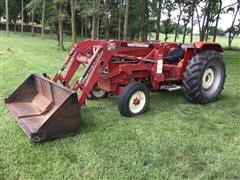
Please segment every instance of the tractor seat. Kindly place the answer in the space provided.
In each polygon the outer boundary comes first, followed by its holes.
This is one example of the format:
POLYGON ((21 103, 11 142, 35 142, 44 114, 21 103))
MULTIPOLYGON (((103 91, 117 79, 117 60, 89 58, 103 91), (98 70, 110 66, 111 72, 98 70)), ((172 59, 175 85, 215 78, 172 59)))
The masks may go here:
POLYGON ((181 47, 178 47, 176 48, 171 51, 166 55, 165 60, 166 60, 171 63, 175 63, 179 61, 183 58, 185 54, 185 50, 181 47))

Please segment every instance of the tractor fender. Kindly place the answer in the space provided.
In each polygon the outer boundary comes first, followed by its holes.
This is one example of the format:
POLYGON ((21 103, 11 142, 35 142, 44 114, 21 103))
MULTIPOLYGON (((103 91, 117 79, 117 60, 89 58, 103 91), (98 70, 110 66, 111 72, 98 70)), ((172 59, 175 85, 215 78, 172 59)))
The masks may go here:
POLYGON ((223 49, 219 43, 211 42, 195 42, 194 44, 195 48, 201 50, 199 51, 214 50, 219 52, 223 52, 223 49))

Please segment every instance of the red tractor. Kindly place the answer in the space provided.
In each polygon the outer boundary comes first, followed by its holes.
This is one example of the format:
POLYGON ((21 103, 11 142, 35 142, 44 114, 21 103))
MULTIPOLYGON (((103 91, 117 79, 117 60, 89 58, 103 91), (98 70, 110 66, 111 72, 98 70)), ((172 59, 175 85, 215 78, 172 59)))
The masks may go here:
POLYGON ((107 41, 103 40, 85 40, 74 45, 65 61, 55 76, 51 79, 46 73, 42 76, 31 74, 16 91, 5 100, 8 109, 31 140, 35 143, 50 139, 54 139, 71 135, 76 133, 80 126, 80 113, 79 109, 85 105, 87 99, 104 98, 109 95, 119 95, 118 106, 120 113, 124 116, 134 116, 142 114, 148 109, 150 96, 148 92, 164 89, 169 91, 182 89, 187 99, 194 103, 203 104, 209 103, 215 101, 220 94, 223 88, 226 75, 225 65, 222 58, 223 48, 217 43, 199 42, 183 45, 177 43, 159 42, 147 42, 143 43, 113 40, 107 41), (77 78, 78 80, 74 82, 70 81, 77 78), (81 75, 77 72, 80 71, 81 75))

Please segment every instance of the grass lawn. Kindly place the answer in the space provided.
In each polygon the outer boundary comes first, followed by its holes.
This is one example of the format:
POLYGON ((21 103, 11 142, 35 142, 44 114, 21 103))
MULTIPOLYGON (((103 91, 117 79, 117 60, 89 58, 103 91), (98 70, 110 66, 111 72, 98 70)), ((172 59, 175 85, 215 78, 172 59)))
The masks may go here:
MULTIPOLYGON (((126 118, 119 115, 116 96, 97 101, 88 101, 86 106, 81 111, 83 122, 81 129, 76 136, 35 145, 31 144, 21 129, 10 115, 3 103, 3 98, 11 94, 20 83, 31 73, 38 73, 47 72, 51 75, 55 74, 67 52, 61 52, 56 45, 56 40, 49 38, 44 39, 27 35, 23 37, 18 34, 12 34, 7 38, 4 33, 0 31, 0 138, 0 179, 130 179, 236 179, 240 179, 240 51, 225 51, 224 58, 227 65, 227 77, 224 90, 220 98, 217 102, 207 105, 194 105, 187 101, 181 92, 168 92, 164 91, 151 93, 150 109, 144 115, 132 118, 126 118)), ((67 41, 66 47, 71 44, 67 41)))

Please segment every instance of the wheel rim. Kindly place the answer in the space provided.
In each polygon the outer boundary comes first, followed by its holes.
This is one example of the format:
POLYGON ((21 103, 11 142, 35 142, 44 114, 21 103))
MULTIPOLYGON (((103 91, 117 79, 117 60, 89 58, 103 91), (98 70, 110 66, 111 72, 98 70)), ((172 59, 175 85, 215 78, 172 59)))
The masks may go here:
POLYGON ((210 96, 216 93, 219 89, 219 87, 222 81, 223 77, 223 74, 220 65, 216 63, 217 64, 210 63, 204 72, 202 78, 202 87, 205 93, 209 95, 210 96))
POLYGON ((207 90, 208 89, 213 85, 214 80, 215 76, 214 78, 214 72, 212 68, 207 68, 204 73, 202 79, 202 85, 203 89, 207 90))
POLYGON ((95 97, 99 98, 104 96, 106 92, 107 91, 101 90, 94 90, 96 89, 92 90, 92 93, 95 97))
POLYGON ((132 95, 129 102, 129 108, 131 112, 135 114, 140 112, 144 107, 146 103, 146 94, 145 96, 144 92, 140 91, 137 91, 133 94, 132 95))

